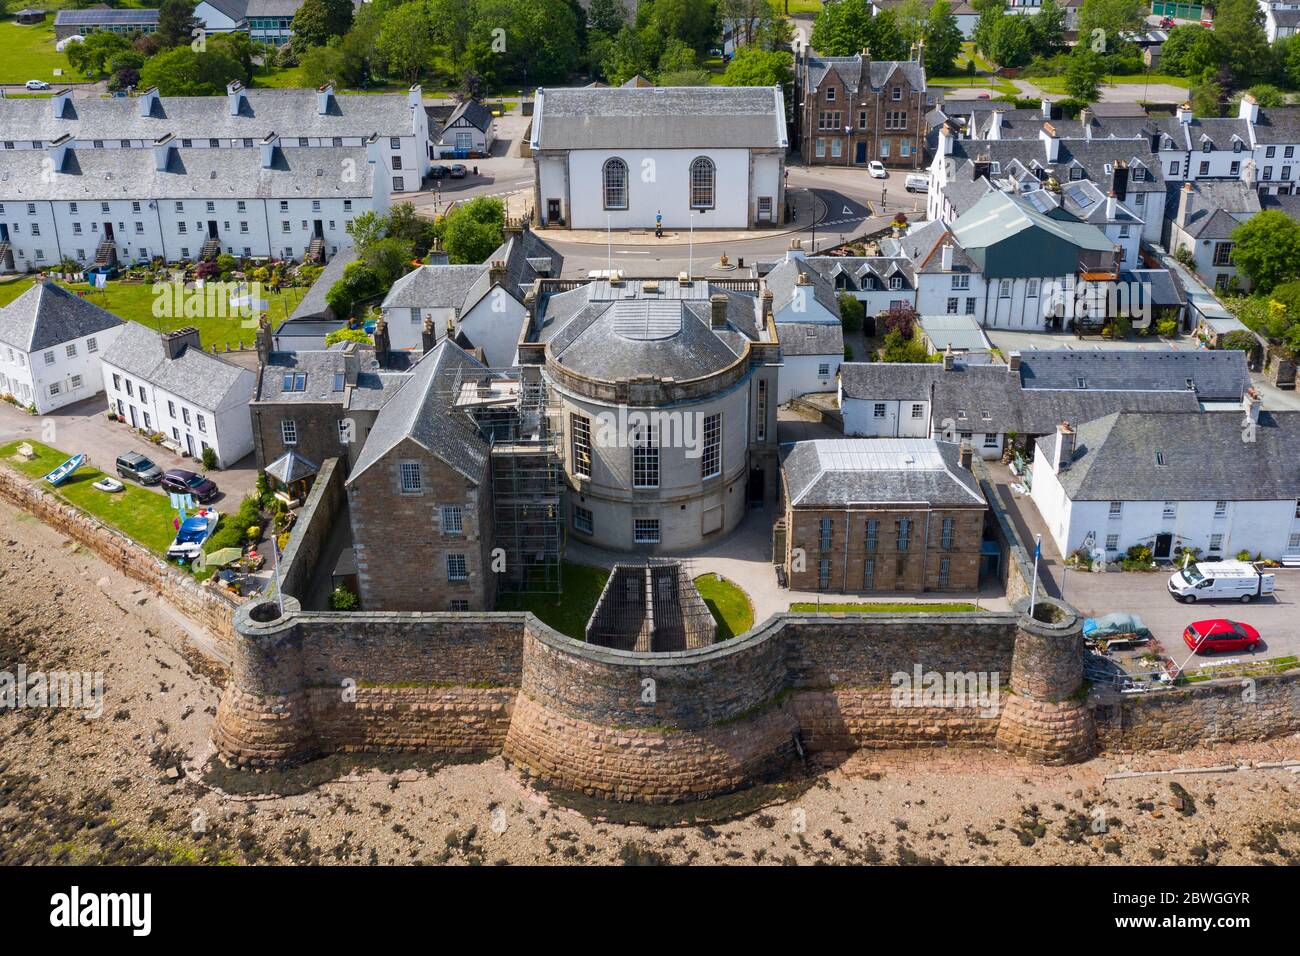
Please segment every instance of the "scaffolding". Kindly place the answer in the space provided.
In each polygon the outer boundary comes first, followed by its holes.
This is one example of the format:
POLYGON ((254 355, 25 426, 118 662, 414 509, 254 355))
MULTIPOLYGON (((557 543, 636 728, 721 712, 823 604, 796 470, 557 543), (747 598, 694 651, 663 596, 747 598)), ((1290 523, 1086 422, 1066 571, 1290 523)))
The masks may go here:
POLYGON ((649 559, 643 563, 615 565, 587 626, 587 642, 601 646, 644 653, 672 652, 708 646, 716 640, 717 625, 710 609, 694 585, 689 564, 679 560, 649 559))
POLYGON ((501 550, 502 563, 493 562, 499 594, 559 595, 562 591, 561 563, 563 547, 562 522, 563 470, 559 459, 560 413, 558 405, 536 369, 469 369, 457 374, 449 404, 453 413, 466 415, 489 444, 494 547, 501 550))

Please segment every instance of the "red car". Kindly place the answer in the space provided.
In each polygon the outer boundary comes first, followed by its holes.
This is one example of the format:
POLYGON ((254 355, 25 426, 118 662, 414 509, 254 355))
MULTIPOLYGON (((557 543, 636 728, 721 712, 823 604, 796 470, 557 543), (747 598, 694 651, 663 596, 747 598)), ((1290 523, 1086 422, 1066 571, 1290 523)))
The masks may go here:
POLYGON ((1198 621, 1186 627, 1183 637, 1187 646, 1198 653, 1245 651, 1252 651, 1260 642, 1260 636, 1258 631, 1250 625, 1225 619, 1198 621))

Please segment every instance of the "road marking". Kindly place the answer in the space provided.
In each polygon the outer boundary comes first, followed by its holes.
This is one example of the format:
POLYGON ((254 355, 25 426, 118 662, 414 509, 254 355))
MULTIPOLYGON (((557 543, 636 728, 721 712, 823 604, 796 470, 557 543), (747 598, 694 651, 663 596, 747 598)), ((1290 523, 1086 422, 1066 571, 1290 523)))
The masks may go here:
POLYGON ((624 255, 650 255, 649 251, 639 251, 623 250, 619 250, 617 254, 624 255))

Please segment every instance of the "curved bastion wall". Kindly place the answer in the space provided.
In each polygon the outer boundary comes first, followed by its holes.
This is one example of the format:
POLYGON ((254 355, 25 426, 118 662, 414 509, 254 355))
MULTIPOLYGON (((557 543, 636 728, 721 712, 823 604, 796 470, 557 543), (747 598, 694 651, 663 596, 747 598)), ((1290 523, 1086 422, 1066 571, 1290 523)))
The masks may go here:
POLYGON ((253 767, 281 766, 336 751, 501 753, 552 785, 606 799, 669 802, 727 793, 781 772, 802 755, 823 761, 871 747, 998 746, 1056 763, 1089 756, 1095 739, 1079 696, 1082 647, 1079 621, 1069 608, 1049 601, 1055 620, 1044 624, 1015 613, 887 615, 777 615, 743 636, 710 647, 663 654, 640 654, 594 646, 562 636, 525 613, 305 613, 288 597, 281 617, 274 604, 246 605, 236 613, 237 644, 231 681, 219 708, 213 741, 228 763, 253 767))

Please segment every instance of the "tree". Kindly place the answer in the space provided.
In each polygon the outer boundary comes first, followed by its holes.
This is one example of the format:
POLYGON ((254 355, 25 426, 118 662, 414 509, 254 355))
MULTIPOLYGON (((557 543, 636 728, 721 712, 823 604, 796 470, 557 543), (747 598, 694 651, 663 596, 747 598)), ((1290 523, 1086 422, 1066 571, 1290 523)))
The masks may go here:
POLYGON ((872 18, 871 5, 863 0, 840 0, 836 3, 824 4, 815 18, 810 43, 821 54, 827 56, 849 56, 860 52, 868 43, 872 18))
POLYGON ((133 51, 129 40, 123 35, 105 31, 93 31, 83 41, 69 44, 66 50, 67 57, 73 68, 88 76, 100 76, 109 71, 110 61, 129 51, 133 51))
POLYGON ((1207 71, 1199 83, 1192 86, 1190 94, 1190 101, 1195 115, 1201 117, 1220 117, 1224 115, 1227 100, 1223 75, 1228 71, 1225 66, 1218 75, 1207 71))
POLYGON ((194 35, 193 31, 202 26, 194 14, 194 3, 190 0, 163 0, 159 9, 158 23, 154 35, 162 47, 175 47, 183 44, 189 45, 194 35))
POLYGON ((1064 41, 1066 10, 1054 0, 1044 0, 1038 12, 1030 19, 1031 30, 1036 50, 1040 55, 1049 56, 1064 45, 1064 41))
POLYGON ((842 328, 845 333, 855 334, 862 331, 865 318, 865 307, 861 300, 849 293, 840 293, 837 298, 841 313, 842 328))
POLYGON ((318 88, 327 83, 342 83, 341 77, 346 67, 344 54, 338 46, 327 45, 310 47, 298 57, 305 86, 318 88))
MULTIPOLYGON (((472 68, 488 77, 510 78, 532 84, 558 83, 567 80, 578 68, 582 60, 581 27, 575 7, 566 0, 478 0, 467 60, 472 68)), ((659 52, 657 48, 645 72, 652 73, 659 52)))
POLYGON ((658 59, 657 72, 662 73, 670 73, 691 70, 697 67, 695 50, 679 39, 672 38, 665 45, 658 59))
POLYGON ((1252 77, 1266 74, 1270 60, 1270 52, 1263 24, 1263 14, 1255 0, 1216 0, 1213 31, 1220 40, 1225 56, 1225 62, 1235 82, 1241 84, 1252 77))
POLYGON ((963 36, 948 0, 935 0, 924 26, 925 52, 925 63, 927 74, 937 76, 947 76, 953 74, 957 57, 961 51, 963 36))
POLYGON ((1233 262, 1249 278, 1256 292, 1267 293, 1279 284, 1300 275, 1300 223, 1279 210, 1264 210, 1233 230, 1233 262))
POLYGON ((433 221, 418 214, 413 203, 407 201, 394 204, 383 221, 383 229, 386 236, 396 238, 410 243, 416 256, 421 256, 428 251, 437 235, 433 221))
POLYGON ((1016 15, 1002 15, 992 26, 989 46, 985 51, 989 58, 1003 67, 1021 67, 1030 60, 1033 50, 1033 42, 1028 17, 1016 15))
POLYGON ((378 215, 372 210, 367 210, 356 215, 346 226, 346 231, 352 239, 354 247, 362 254, 369 245, 383 237, 386 233, 387 224, 385 218, 378 215))
POLYGON ((650 58, 650 53, 640 34, 633 27, 629 26, 622 29, 609 44, 600 63, 600 71, 607 82, 613 85, 620 85, 638 74, 644 75, 653 71, 654 62, 650 58))
POLYGON ((415 83, 429 63, 429 49, 432 44, 432 32, 424 4, 417 0, 402 5, 385 16, 376 41, 376 51, 390 72, 410 83, 415 83))
POLYGON ((292 29, 295 43, 301 48, 325 45, 331 38, 345 35, 353 26, 353 5, 351 0, 305 0, 293 16, 292 29))
POLYGON ((467 54, 474 22, 473 5, 465 0, 427 0, 427 10, 434 38, 437 42, 445 47, 454 70, 460 70, 467 54))
POLYGON ((683 41, 697 51, 702 51, 712 44, 720 31, 716 3, 699 0, 642 0, 637 9, 638 27, 652 27, 665 41, 675 38, 683 41))
POLYGON ((707 71, 700 69, 690 69, 685 70, 659 74, 657 85, 661 87, 694 87, 711 85, 712 75, 707 71))
POLYGON ((922 0, 905 0, 897 6, 892 8, 895 12, 900 36, 909 48, 924 36, 924 31, 927 18, 927 12, 922 0))
POLYGON ((348 264, 343 275, 326 293, 326 302, 336 317, 350 316, 356 303, 378 295, 385 290, 371 268, 366 262, 359 260, 348 264))
POLYGON ((589 32, 599 32, 612 37, 628 23, 628 16, 627 9, 622 0, 592 0, 587 12, 589 32))
POLYGON ((1083 105, 1095 102, 1098 98, 1104 74, 1104 64, 1101 55, 1093 52, 1085 46, 1080 46, 1069 56, 1065 74, 1065 88, 1069 97, 1083 105))
POLYGON ((1079 15, 1079 43, 1098 53, 1113 52, 1122 44, 1121 34, 1138 29, 1143 24, 1146 7, 1142 0, 1084 0, 1079 15))
POLYGON ((1277 108, 1286 105, 1286 98, 1282 91, 1272 84, 1260 83, 1251 87, 1248 91, 1256 100, 1259 107, 1265 109, 1277 108))
POLYGON ((501 200, 488 197, 476 197, 445 216, 438 224, 439 233, 450 264, 476 264, 484 261, 503 241, 504 206, 501 200))
POLYGON ((140 72, 140 83, 147 87, 156 86, 162 96, 203 96, 223 94, 228 84, 244 75, 242 66, 234 57, 218 49, 196 52, 188 46, 180 46, 165 51, 148 60, 140 72))
POLYGON ((209 38, 207 42, 208 52, 218 51, 227 54, 239 62, 243 73, 242 82, 246 85, 251 83, 255 67, 253 60, 257 46, 245 32, 233 31, 229 33, 218 34, 209 38))
POLYGON ((724 72, 724 83, 729 86, 785 86, 793 81, 793 59, 791 54, 783 51, 769 52, 751 46, 741 48, 735 55, 724 72))
POLYGON ((1161 69, 1173 75, 1199 77, 1208 69, 1214 69, 1224 58, 1222 43, 1217 35, 1199 24, 1178 25, 1169 31, 1169 37, 1162 47, 1160 63, 1161 69))

